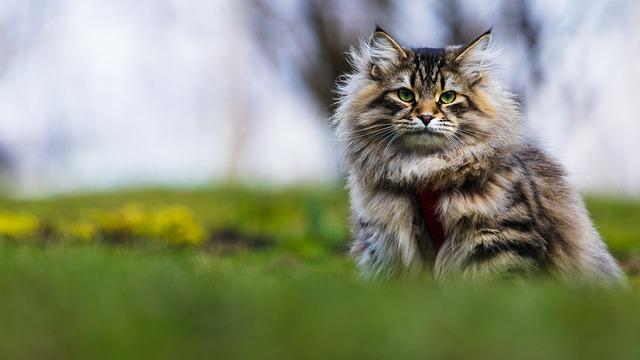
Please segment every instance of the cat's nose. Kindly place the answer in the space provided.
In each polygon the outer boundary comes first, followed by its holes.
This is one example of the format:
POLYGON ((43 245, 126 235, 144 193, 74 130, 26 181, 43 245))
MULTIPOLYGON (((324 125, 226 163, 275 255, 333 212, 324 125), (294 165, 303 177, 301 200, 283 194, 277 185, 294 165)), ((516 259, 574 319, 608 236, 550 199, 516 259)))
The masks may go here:
POLYGON ((417 117, 422 121, 422 122, 426 127, 429 123, 434 117, 433 115, 429 114, 422 114, 417 117))

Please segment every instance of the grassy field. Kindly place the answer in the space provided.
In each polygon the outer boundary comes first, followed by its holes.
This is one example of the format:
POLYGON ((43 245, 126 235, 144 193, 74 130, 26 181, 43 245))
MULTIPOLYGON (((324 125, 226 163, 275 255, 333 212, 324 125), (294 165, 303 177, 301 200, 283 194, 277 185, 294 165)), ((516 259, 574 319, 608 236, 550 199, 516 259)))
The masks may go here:
POLYGON ((238 187, 182 191, 148 190, 21 201, 0 198, 0 359, 107 359, 176 358, 231 359, 238 358, 295 359, 371 358, 376 359, 508 359, 640 359, 640 265, 640 204, 635 201, 588 196, 588 205, 597 226, 630 275, 632 286, 625 292, 561 287, 551 284, 434 287, 428 278, 381 283, 360 281, 351 263, 344 258, 347 205, 345 192, 330 188, 305 188, 285 190, 251 190, 238 187))

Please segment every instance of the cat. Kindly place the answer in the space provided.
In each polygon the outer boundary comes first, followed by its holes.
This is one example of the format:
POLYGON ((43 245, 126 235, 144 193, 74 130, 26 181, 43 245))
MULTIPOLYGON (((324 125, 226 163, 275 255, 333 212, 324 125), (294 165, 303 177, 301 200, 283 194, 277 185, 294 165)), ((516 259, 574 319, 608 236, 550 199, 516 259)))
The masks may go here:
POLYGON ((384 30, 377 28, 368 41, 362 41, 348 53, 353 71, 338 79, 336 111, 331 118, 345 167, 351 207, 351 254, 365 277, 383 278, 431 273, 437 282, 457 280, 527 279, 547 276, 564 281, 606 284, 624 283, 625 277, 593 226, 581 197, 568 183, 562 166, 522 133, 522 114, 514 95, 502 85, 495 75, 495 53, 491 44, 491 29, 466 46, 449 46, 445 48, 410 48, 402 46, 384 30))

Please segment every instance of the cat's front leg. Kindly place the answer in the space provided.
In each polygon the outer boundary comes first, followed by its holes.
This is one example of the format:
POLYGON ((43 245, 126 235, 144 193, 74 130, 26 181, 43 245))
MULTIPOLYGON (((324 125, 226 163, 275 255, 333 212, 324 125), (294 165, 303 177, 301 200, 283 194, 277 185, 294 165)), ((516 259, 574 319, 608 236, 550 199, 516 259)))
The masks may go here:
POLYGON ((360 218, 354 219, 352 227, 352 240, 350 248, 350 254, 355 260, 363 276, 367 278, 389 278, 401 272, 402 270, 402 261, 396 240, 394 234, 387 230, 384 225, 366 221, 360 218))
POLYGON ((352 178, 350 182, 350 193, 352 209, 352 232, 353 240, 351 248, 351 252, 364 274, 370 277, 387 277, 398 274, 409 274, 418 272, 424 267, 424 259, 418 243, 418 232, 414 222, 415 214, 415 206, 410 195, 401 192, 376 188, 370 188, 363 183, 352 178))

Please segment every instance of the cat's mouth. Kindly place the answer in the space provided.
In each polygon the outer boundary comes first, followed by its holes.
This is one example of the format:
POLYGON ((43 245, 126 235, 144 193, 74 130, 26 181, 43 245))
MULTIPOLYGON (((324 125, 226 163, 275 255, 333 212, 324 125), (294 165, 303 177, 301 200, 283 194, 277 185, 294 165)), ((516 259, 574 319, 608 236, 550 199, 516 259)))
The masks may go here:
POLYGON ((418 129, 405 133, 404 140, 405 144, 411 147, 426 148, 437 148, 441 146, 445 138, 445 134, 438 132, 434 132, 427 128, 421 128, 423 129, 418 129))
POLYGON ((413 129, 407 132, 406 135, 413 137, 444 137, 446 134, 446 132, 438 129, 436 128, 425 127, 417 129, 413 129))

